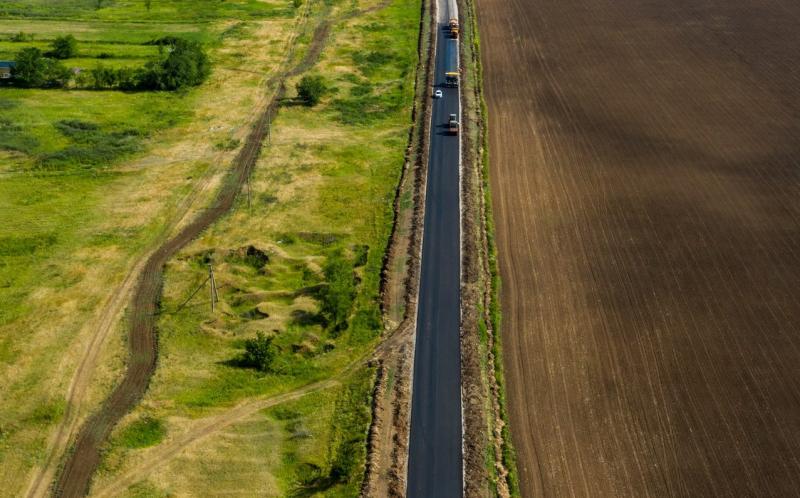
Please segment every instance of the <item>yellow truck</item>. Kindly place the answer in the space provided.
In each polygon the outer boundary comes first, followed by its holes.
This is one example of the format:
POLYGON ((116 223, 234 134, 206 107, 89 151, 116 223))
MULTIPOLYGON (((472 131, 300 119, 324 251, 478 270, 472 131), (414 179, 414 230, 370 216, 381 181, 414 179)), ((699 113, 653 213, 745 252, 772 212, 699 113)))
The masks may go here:
POLYGON ((457 18, 451 18, 449 21, 449 28, 452 38, 458 38, 459 32, 459 23, 457 18))

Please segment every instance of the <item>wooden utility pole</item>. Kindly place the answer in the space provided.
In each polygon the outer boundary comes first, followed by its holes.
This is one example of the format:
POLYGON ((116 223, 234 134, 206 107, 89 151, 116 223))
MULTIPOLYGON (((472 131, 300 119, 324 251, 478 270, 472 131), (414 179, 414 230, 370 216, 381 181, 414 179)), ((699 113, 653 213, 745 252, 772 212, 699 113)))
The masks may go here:
POLYGON ((247 182, 247 195, 248 211, 251 211, 251 189, 250 178, 248 175, 247 182))
POLYGON ((212 314, 215 310, 215 304, 218 300, 217 289, 214 277, 213 268, 212 263, 209 263, 209 273, 211 300, 211 308, 212 314))

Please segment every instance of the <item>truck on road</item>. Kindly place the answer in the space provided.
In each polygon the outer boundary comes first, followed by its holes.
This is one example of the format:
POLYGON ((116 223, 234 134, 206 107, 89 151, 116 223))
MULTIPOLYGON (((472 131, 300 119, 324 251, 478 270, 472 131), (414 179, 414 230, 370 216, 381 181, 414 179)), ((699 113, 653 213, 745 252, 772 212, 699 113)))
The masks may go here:
POLYGON ((445 87, 458 87, 459 85, 460 70, 459 63, 458 40, 449 40, 444 48, 445 52, 445 87))
POLYGON ((449 29, 451 37, 457 39, 459 34, 459 23, 457 18, 451 18, 449 21, 449 29))
POLYGON ((459 133, 459 123, 457 114, 450 114, 448 122, 448 133, 456 135, 459 133))

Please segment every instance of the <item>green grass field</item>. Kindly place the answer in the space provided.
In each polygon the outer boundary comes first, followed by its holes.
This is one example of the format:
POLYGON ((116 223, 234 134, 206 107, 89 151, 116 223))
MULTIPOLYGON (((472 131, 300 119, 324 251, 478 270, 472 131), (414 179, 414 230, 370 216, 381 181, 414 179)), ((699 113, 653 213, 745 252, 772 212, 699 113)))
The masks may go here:
POLYGON ((108 22, 125 22, 136 21, 140 22, 170 20, 170 22, 182 22, 192 24, 216 21, 220 19, 259 19, 279 15, 290 15, 293 4, 289 2, 270 2, 258 0, 151 0, 148 5, 147 0, 6 0, 0 6, 0 17, 7 18, 36 19, 69 19, 94 20, 108 22))
MULTIPOLYGON (((6 483, 0 496, 19 496, 43 458, 49 437, 64 415, 66 392, 78 363, 98 325, 99 315, 132 266, 186 214, 208 202, 220 175, 236 153, 236 146, 218 148, 215 144, 238 144, 245 134, 268 77, 280 68, 299 11, 289 4, 236 0, 222 2, 153 2, 149 13, 142 2, 103 2, 102 9, 94 9, 94 2, 29 0, 0 3, 0 59, 10 58, 25 45, 45 48, 57 35, 74 34, 78 40, 79 58, 65 60, 67 67, 139 65, 155 54, 155 48, 146 42, 165 35, 182 36, 204 42, 215 68, 207 84, 183 93, 52 90, 34 90, 0 87, 0 376, 4 381, 0 391, 0 481, 6 483), (21 31, 33 39, 16 43, 10 38, 21 31), (206 4, 199 17, 191 13, 206 4)), ((79 413, 84 416, 103 399, 122 369, 125 346, 122 320, 106 342, 79 413)))

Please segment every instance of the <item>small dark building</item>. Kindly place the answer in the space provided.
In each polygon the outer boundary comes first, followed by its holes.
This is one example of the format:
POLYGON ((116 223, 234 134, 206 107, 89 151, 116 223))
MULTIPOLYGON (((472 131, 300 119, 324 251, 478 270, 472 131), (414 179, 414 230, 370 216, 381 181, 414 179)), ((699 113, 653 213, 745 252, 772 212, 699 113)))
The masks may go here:
POLYGON ((0 61, 0 79, 10 79, 12 76, 12 71, 15 66, 15 62, 11 61, 0 61))

